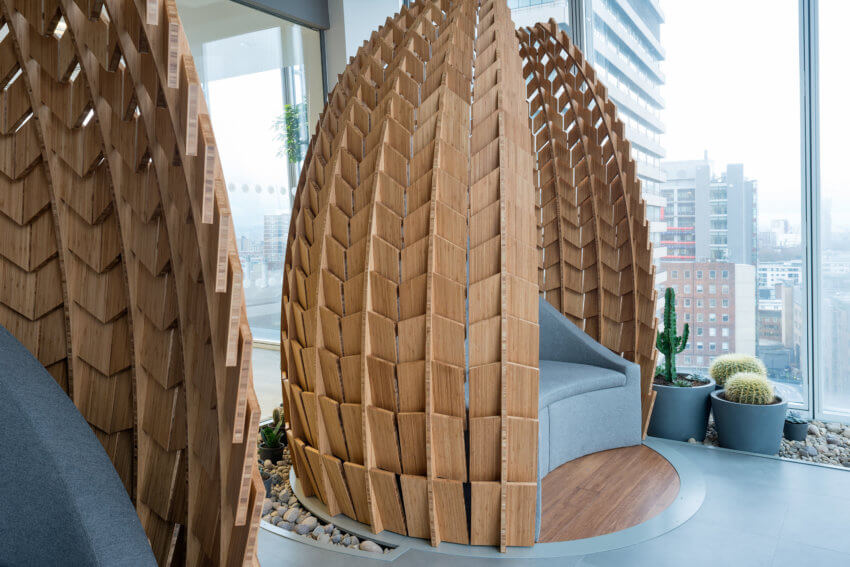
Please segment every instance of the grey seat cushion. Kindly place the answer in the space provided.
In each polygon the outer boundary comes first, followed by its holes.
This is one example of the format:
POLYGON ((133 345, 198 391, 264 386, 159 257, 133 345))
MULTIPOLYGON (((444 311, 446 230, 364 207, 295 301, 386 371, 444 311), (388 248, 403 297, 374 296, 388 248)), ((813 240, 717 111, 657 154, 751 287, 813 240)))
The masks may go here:
POLYGON ((626 375, 618 371, 600 367, 574 363, 545 360, 539 360, 539 407, 543 408, 562 399, 594 391, 610 388, 620 387, 626 384, 626 375))
POLYGON ((44 368, 21 343, 5 329, 0 326, 0 565, 156 566, 156 562, 149 542, 127 492, 103 447, 73 403, 44 368))

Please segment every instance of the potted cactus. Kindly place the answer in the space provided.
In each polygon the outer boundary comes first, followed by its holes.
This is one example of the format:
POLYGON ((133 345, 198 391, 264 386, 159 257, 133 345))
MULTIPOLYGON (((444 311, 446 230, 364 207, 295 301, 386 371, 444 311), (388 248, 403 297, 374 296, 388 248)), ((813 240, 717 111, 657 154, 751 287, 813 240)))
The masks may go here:
POLYGON ((734 375, 726 381, 724 389, 711 393, 711 402, 720 445, 727 448, 765 454, 775 454, 779 451, 788 403, 776 396, 772 384, 759 372, 742 372, 734 375))
POLYGON ((805 441, 808 433, 808 420, 804 419, 797 411, 789 410, 786 415, 783 432, 786 439, 796 441, 805 441))
POLYGON ((648 435, 682 441, 686 441, 692 438, 700 442, 705 438, 710 407, 709 395, 714 389, 714 382, 701 376, 677 372, 676 365, 676 355, 682 352, 687 345, 689 330, 688 324, 684 324, 681 336, 677 335, 677 324, 675 308, 675 291, 669 287, 665 292, 665 302, 663 328, 658 334, 655 347, 664 355, 664 363, 655 377, 653 387, 656 393, 656 399, 648 431, 648 435))
POLYGON ((709 374, 716 384, 716 389, 722 389, 728 379, 736 374, 744 372, 751 372, 759 374, 766 378, 767 372, 765 365, 757 358, 751 355, 745 354, 734 353, 719 356, 714 359, 709 368, 709 374))
POLYGON ((284 423, 280 411, 277 407, 273 412, 273 420, 271 425, 267 425, 261 428, 260 433, 260 441, 258 449, 258 455, 261 460, 270 460, 275 463, 281 460, 285 443, 285 435, 280 433, 284 423))

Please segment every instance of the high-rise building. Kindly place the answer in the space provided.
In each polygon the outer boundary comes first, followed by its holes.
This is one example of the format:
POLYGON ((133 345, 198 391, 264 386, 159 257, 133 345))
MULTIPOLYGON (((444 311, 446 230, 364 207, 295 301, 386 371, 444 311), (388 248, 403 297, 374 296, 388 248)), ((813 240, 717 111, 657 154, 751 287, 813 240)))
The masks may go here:
POLYGON ((281 269, 283 264, 291 214, 287 213, 271 215, 264 215, 263 259, 269 270, 281 269))
POLYGON ((689 260, 701 261, 712 260, 753 265, 757 263, 758 250, 757 211, 757 182, 745 178, 742 164, 729 164, 726 171, 717 176, 712 175, 711 164, 706 158, 702 160, 664 162, 664 168, 667 178, 660 193, 666 200, 664 217, 668 226, 660 241, 667 247, 667 254, 663 259, 672 261, 689 260))

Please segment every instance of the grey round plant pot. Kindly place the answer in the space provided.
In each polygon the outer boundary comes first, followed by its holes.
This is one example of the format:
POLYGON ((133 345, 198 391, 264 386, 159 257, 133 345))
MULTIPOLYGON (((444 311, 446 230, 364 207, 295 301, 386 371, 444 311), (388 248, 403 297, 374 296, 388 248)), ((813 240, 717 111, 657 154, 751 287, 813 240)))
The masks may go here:
POLYGON ((725 389, 711 393, 711 402, 720 445, 726 448, 757 453, 773 455, 779 452, 787 408, 787 402, 776 396, 777 402, 767 405, 757 405, 737 403, 725 399, 725 389))
POLYGON ((786 420, 784 424, 784 437, 789 440, 798 441, 805 441, 808 433, 808 422, 799 423, 791 422, 786 420))
MULTIPOLYGON (((653 388, 656 393, 656 398, 648 431, 650 436, 682 441, 687 441, 692 438, 699 442, 703 441, 706 435, 708 419, 711 405, 709 395, 714 391, 715 383, 710 377, 707 383, 696 386, 684 387, 653 384, 653 388)), ((678 377, 685 377, 689 374, 680 373, 678 377)))

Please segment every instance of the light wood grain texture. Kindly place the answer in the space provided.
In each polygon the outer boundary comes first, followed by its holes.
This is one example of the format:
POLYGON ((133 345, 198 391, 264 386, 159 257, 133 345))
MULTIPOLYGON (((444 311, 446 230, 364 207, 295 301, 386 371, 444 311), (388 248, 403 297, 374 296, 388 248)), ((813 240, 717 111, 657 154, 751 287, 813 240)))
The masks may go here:
POLYGON ((644 421, 651 411, 651 388, 646 379, 654 365, 653 273, 644 207, 620 121, 593 72, 564 34, 548 24, 516 32, 505 0, 418 0, 391 17, 365 41, 339 77, 313 135, 296 192, 285 261, 281 323, 281 369, 287 425, 297 447, 296 474, 306 474, 333 514, 341 510, 335 495, 349 493, 355 515, 377 533, 385 529, 441 541, 506 546, 533 544, 537 478, 539 344, 538 299, 541 295, 603 345, 641 365, 644 421), (329 472, 335 484, 327 490, 329 472))
POLYGON ((565 541, 597 536, 628 528, 648 520, 667 508, 679 492, 679 477, 669 462, 650 448, 641 445, 595 453, 565 464, 548 474, 543 481, 543 503, 540 542, 565 541))
POLYGON ((254 464, 259 408, 253 391, 250 364, 251 337, 244 309, 241 274, 220 165, 204 173, 198 147, 216 146, 200 84, 173 0, 46 1, 1 0, 0 15, 6 31, 0 45, 2 83, 0 147, 0 321, 33 352, 77 405, 108 453, 135 506, 160 565, 253 563, 263 488, 254 464), (204 175, 215 193, 204 210, 204 175), (209 225, 201 228, 204 211, 209 225))

